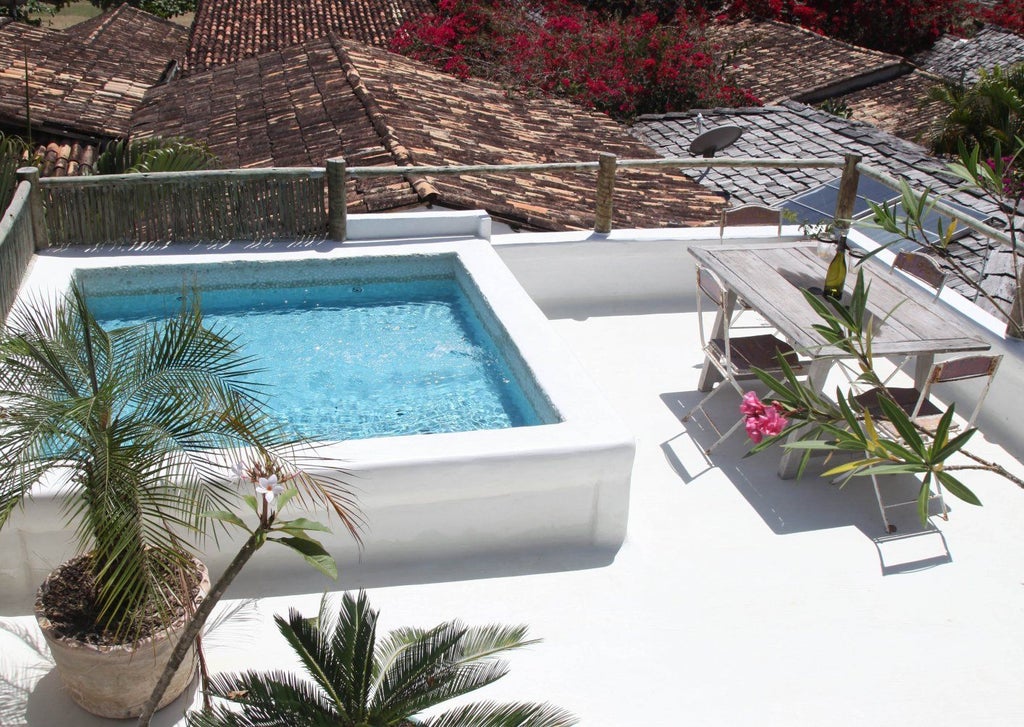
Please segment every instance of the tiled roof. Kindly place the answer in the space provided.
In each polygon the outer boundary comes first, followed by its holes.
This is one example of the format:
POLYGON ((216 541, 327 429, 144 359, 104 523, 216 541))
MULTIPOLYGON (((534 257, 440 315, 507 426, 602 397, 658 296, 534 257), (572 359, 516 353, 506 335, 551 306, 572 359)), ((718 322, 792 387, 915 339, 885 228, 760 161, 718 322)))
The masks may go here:
POLYGON ((93 174, 94 164, 99 152, 99 146, 96 142, 65 138, 44 138, 35 140, 34 156, 40 160, 40 175, 46 177, 75 176, 93 174))
MULTIPOLYGON (((349 166, 475 164, 596 161, 600 152, 611 152, 622 158, 654 158, 656 154, 604 115, 588 112, 560 100, 511 97, 500 86, 480 81, 459 81, 425 64, 335 36, 328 37, 180 79, 151 91, 135 117, 133 135, 182 135, 207 142, 226 167, 323 165, 329 157, 344 156, 349 166)), ((538 229, 590 228, 593 224, 596 173, 535 173, 512 176, 485 174, 420 179, 374 178, 349 182, 350 211, 385 211, 432 201, 455 208, 483 208, 499 219, 538 229)), ((620 172, 616 179, 614 224, 619 227, 650 227, 700 224, 717 220, 722 198, 690 182, 680 172, 620 172)))
POLYGON ((914 57, 914 62, 922 69, 955 82, 962 80, 968 84, 978 79, 978 68, 991 69, 997 65, 1004 68, 1013 64, 1024 62, 1024 38, 995 26, 983 26, 973 38, 959 38, 947 35, 942 38, 930 49, 914 57))
MULTIPOLYGON (((842 119, 792 100, 773 107, 692 111, 685 113, 639 117, 631 131, 666 157, 687 156, 689 143, 696 135, 696 114, 704 115, 705 128, 730 124, 741 126, 743 133, 735 144, 717 154, 721 157, 766 157, 770 158, 835 157, 850 153, 861 155, 864 162, 897 177, 904 177, 917 189, 932 188, 944 197, 968 206, 984 214, 994 214, 998 211, 993 204, 958 189, 958 181, 943 171, 944 164, 921 147, 861 121, 842 119)), ((760 203, 776 206, 839 175, 836 169, 719 169, 711 171, 704 181, 705 186, 717 187, 731 194, 733 204, 760 203)), ((1009 293, 1011 255, 992 241, 973 235, 960 241, 949 252, 972 270, 976 279, 983 280, 987 291, 1005 300, 1009 293)), ((955 287, 966 296, 976 299, 976 290, 960 282, 955 287)))
POLYGON ((738 85, 748 88, 767 105, 787 99, 815 101, 855 90, 908 72, 911 68, 900 57, 854 46, 786 23, 743 21, 735 24, 717 24, 708 27, 708 37, 721 47, 720 56, 731 59, 729 65, 735 72, 738 85))
POLYGON ((192 27, 186 64, 186 71, 203 70, 228 64, 266 52, 321 38, 333 33, 371 45, 386 47, 396 29, 404 22, 435 11, 435 4, 429 0, 255 0, 200 0, 192 27))
POLYGON ((25 123, 25 47, 28 51, 30 109, 33 126, 58 133, 71 132, 109 137, 127 134, 132 113, 148 88, 159 81, 169 61, 182 56, 188 32, 182 27, 126 5, 122 6, 74 33, 32 27, 19 22, 0 27, 0 122, 16 125, 25 123))
POLYGON ((915 70, 911 73, 838 98, 847 104, 852 112, 852 118, 872 124, 890 133, 905 139, 922 143, 930 126, 945 114, 942 103, 928 100, 928 89, 941 82, 939 78, 925 72, 915 70))

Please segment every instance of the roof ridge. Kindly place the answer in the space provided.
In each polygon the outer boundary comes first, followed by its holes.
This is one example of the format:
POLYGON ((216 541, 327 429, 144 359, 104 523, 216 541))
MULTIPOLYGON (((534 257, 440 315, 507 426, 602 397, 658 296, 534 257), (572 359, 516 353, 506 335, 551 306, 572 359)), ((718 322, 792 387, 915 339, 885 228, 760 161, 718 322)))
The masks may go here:
MULTIPOLYGON (((363 106, 373 127, 384 147, 395 161, 397 166, 413 166, 414 162, 411 152, 397 139, 394 129, 387 123, 386 114, 364 82, 354 62, 348 53, 340 37, 332 32, 328 38, 341 63, 342 70, 354 94, 363 106)), ((410 174, 405 177, 423 202, 433 202, 438 196, 438 191, 431 182, 421 175, 410 174)))
POLYGON ((901 56, 867 47, 854 44, 854 43, 820 33, 797 24, 774 20, 759 21, 761 22, 781 26, 787 26, 798 30, 805 34, 821 39, 832 42, 863 53, 884 56, 897 62, 905 60, 901 56))
POLYGON ((122 9, 127 6, 127 2, 117 6, 113 11, 107 12, 101 15, 97 23, 88 35, 79 40, 83 43, 90 43, 96 39, 112 22, 115 16, 121 13, 122 9))

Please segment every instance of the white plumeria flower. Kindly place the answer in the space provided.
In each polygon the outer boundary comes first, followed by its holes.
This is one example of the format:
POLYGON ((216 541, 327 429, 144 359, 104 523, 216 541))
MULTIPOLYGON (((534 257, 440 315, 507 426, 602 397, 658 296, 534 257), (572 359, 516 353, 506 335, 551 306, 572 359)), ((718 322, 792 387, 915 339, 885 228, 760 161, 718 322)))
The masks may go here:
POLYGON ((249 479, 248 471, 244 462, 238 461, 232 467, 232 472, 241 480, 245 480, 249 479))
POLYGON ((256 486, 256 490, 257 494, 262 494, 268 504, 272 504, 275 498, 285 491, 283 484, 278 483, 276 474, 272 474, 268 477, 260 477, 256 486))

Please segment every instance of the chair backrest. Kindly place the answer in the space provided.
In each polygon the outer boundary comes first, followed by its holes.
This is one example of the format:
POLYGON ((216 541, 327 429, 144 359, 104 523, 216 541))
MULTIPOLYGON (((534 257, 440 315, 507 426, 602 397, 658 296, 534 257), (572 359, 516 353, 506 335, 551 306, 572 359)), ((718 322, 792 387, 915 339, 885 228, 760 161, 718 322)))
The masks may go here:
POLYGON ((728 226, 752 226, 756 225, 767 226, 776 226, 776 235, 781 235, 782 211, 767 206, 754 204, 747 204, 723 210, 720 222, 720 237, 724 235, 724 229, 728 226))
POLYGON ((973 426, 987 395, 1002 359, 1002 355, 973 355, 951 359, 934 364, 915 408, 913 416, 917 414, 929 394, 932 385, 938 383, 947 383, 977 378, 988 377, 980 393, 974 408, 967 422, 968 427, 973 426))
POLYGON ((904 251, 897 252, 892 268, 901 270, 935 288, 937 298, 945 284, 947 276, 932 259, 925 255, 919 253, 904 251))

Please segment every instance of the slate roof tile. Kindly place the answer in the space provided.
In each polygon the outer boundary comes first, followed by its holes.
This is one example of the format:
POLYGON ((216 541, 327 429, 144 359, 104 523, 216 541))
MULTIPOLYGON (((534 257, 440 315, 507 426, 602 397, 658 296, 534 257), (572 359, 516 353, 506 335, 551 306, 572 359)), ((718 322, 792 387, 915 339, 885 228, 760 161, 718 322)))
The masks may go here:
MULTIPOLYGON (((696 114, 702 114, 706 128, 729 124, 739 125, 744 131, 736 143, 718 153, 719 157, 757 157, 776 158, 818 156, 840 157, 847 153, 860 154, 865 162, 895 177, 906 177, 919 189, 927 186, 944 196, 987 215, 998 214, 995 205, 966 191, 958 191, 958 181, 944 169, 944 163, 921 147, 861 121, 841 119, 795 101, 785 101, 776 106, 748 109, 712 109, 673 114, 640 116, 630 130, 641 140, 658 139, 658 151, 664 156, 688 156, 688 145, 696 135, 696 114), (781 134, 797 134, 798 140, 779 143, 781 134)), ((764 174, 746 169, 717 168, 711 171, 702 184, 716 187, 731 196, 732 204, 758 203, 779 207, 784 201, 838 177, 840 171, 833 169, 795 169, 764 174)), ((992 295, 1005 296, 1008 290, 999 286, 1000 267, 1010 256, 995 256, 989 251, 999 245, 973 233, 953 245, 955 252, 992 295)), ((972 286, 959 282, 953 286, 984 307, 990 307, 972 286)), ((697 170, 688 172, 692 178, 700 174, 697 170)))
POLYGON ((948 35, 938 40, 932 48, 915 56, 913 60, 922 70, 955 82, 963 80, 968 84, 977 80, 979 68, 991 69, 997 65, 1004 67, 1024 61, 1024 38, 997 26, 985 25, 972 38, 959 38, 948 35))

